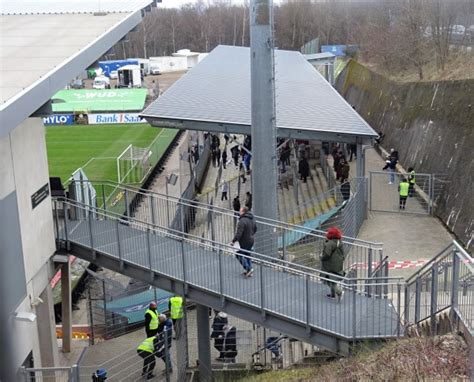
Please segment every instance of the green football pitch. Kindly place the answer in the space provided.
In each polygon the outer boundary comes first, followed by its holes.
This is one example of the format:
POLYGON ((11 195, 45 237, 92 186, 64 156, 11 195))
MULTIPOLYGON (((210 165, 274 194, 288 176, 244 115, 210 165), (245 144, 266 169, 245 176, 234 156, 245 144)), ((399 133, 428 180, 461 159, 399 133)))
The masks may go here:
POLYGON ((135 124, 114 125, 92 125, 52 126, 46 127, 46 139, 50 177, 61 177, 63 185, 74 171, 82 167, 90 180, 106 180, 117 181, 117 158, 130 144, 145 148, 155 141, 154 147, 158 148, 153 165, 158 161, 177 133, 177 130, 156 128, 149 125, 135 124))

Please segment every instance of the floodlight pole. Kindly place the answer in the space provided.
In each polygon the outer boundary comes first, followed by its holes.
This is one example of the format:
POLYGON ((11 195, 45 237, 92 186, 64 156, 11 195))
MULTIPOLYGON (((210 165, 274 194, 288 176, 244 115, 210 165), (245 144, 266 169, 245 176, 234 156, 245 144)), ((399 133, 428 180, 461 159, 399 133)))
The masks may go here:
MULTIPOLYGON (((272 27, 273 21, 271 0, 251 0, 250 6, 251 78, 251 109, 252 161, 252 183, 253 205, 255 215, 278 220, 277 197, 276 122, 274 80, 274 49, 272 27)), ((255 251, 271 256, 277 256, 277 245, 276 234, 264 226, 259 226, 255 243, 255 251)))

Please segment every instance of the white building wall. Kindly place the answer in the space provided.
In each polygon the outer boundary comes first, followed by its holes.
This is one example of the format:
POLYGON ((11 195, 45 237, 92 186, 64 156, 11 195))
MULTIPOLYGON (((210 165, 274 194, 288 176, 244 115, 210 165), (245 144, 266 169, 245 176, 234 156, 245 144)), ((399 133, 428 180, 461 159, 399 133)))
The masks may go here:
POLYGON ((180 57, 165 56, 161 57, 150 57, 150 68, 154 68, 154 64, 158 64, 162 72, 184 71, 188 69, 188 63, 186 57, 180 57))
MULTIPOLYGON (((36 367, 57 365, 58 358, 53 309, 53 303, 49 283, 53 273, 52 264, 50 260, 55 251, 54 230, 50 195, 33 210, 30 197, 43 186, 49 183, 49 178, 44 127, 41 118, 31 118, 26 120, 6 136, 0 138, 0 203, 16 204, 20 229, 21 244, 26 282, 26 295, 17 305, 16 312, 29 312, 37 314, 36 322, 22 322, 13 318, 11 313, 6 323, 8 332, 13 340, 12 357, 16 368, 21 365, 30 352, 33 352, 36 367), (36 300, 41 295, 44 301, 40 307, 32 306, 31 302, 36 300), (10 196, 14 193, 16 193, 16 202, 10 196)), ((6 224, 5 217, 0 217, 0 225, 6 224)), ((8 252, 0 255, 9 256, 8 252)))

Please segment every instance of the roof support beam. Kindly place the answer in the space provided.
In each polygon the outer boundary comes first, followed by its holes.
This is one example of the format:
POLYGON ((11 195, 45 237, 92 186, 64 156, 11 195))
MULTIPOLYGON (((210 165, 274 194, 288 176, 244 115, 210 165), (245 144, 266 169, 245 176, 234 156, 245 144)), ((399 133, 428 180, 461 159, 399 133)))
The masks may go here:
MULTIPOLYGON (((250 126, 246 125, 229 124, 214 122, 205 122, 182 120, 170 120, 143 115, 152 126, 164 128, 174 128, 184 130, 191 130, 220 133, 233 134, 241 134, 248 135, 250 132, 250 126)), ((372 145, 372 137, 362 138, 360 136, 326 132, 303 130, 292 128, 279 128, 277 131, 277 138, 294 139, 315 140, 327 142, 352 143, 360 143, 372 145)))

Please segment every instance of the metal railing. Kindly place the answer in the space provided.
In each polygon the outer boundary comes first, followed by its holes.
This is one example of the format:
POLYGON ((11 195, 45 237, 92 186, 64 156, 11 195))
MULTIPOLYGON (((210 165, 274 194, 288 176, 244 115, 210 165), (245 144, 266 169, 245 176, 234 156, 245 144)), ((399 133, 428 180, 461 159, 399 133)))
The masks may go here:
POLYGON ((401 279, 379 278, 344 278, 298 264, 250 251, 241 257, 250 258, 254 263, 254 270, 261 283, 249 289, 243 278, 236 278, 234 274, 242 272, 234 259, 235 250, 228 245, 216 241, 175 230, 166 225, 153 224, 133 218, 124 219, 123 215, 68 200, 54 200, 55 233, 58 240, 66 243, 71 242, 116 259, 121 265, 132 264, 150 272, 157 272, 171 278, 221 296, 221 298, 240 302, 265 312, 270 312, 341 337, 354 339, 393 336, 400 335, 401 331, 397 314, 391 316, 391 321, 387 324, 387 316, 381 313, 400 304, 401 279), (352 303, 352 310, 341 304, 328 304, 325 296, 326 288, 320 285, 330 277, 346 294, 352 303))
MULTIPOLYGON (((192 201, 126 186, 119 186, 114 182, 90 182, 96 190, 96 199, 93 207, 100 207, 106 211, 127 217, 133 217, 138 220, 155 225, 189 233, 200 238, 215 241, 221 244, 227 244, 232 240, 238 219, 234 211, 192 200, 192 201)), ((274 248, 274 241, 278 240, 278 251, 274 257, 309 267, 318 267, 323 245, 326 239, 324 231, 256 216, 256 220, 258 228, 256 240, 262 253, 266 248, 274 248)), ((344 215, 344 219, 337 217, 337 221, 345 222, 341 228, 346 234, 342 240, 346 254, 345 268, 354 268, 357 277, 368 277, 373 262, 379 262, 383 257, 383 245, 354 238, 364 219, 365 214, 364 201, 365 182, 361 179, 358 183, 359 197, 348 201, 346 205, 338 214, 344 215)))
POLYGON ((79 373, 79 367, 76 365, 69 367, 54 367, 32 368, 28 368, 24 367, 20 368, 20 381, 29 382, 80 382, 79 373))
POLYGON ((461 320, 467 329, 474 335, 474 259, 454 240, 448 247, 443 250, 406 281, 405 292, 405 307, 404 318, 407 326, 416 325, 426 320, 431 320, 431 330, 435 335, 437 328, 437 316, 440 312, 450 309, 453 316, 461 320))

